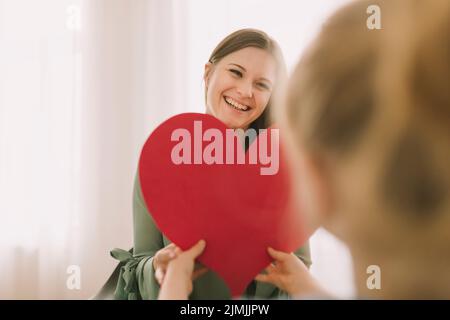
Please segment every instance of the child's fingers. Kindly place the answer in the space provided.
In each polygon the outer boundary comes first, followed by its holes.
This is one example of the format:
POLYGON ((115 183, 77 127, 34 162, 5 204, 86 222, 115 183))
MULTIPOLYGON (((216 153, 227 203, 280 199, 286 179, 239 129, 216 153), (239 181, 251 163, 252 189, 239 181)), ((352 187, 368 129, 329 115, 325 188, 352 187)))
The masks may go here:
POLYGON ((256 281, 268 283, 272 283, 270 275, 266 274, 258 274, 255 278, 256 281))
POLYGON ((281 261, 285 261, 289 256, 289 254, 282 251, 278 251, 270 247, 269 246, 268 251, 269 255, 276 260, 281 261))
POLYGON ((261 273, 256 276, 255 279, 259 281, 268 282, 272 282, 272 279, 275 274, 277 274, 277 267, 272 264, 269 265, 269 266, 264 269, 264 272, 266 273, 261 273))
POLYGON ((269 274, 274 273, 278 270, 277 269, 276 265, 271 264, 267 267, 266 267, 265 271, 269 274))
POLYGON ((197 279, 199 277, 204 274, 208 271, 208 268, 204 267, 203 267, 199 269, 198 269, 193 272, 193 277, 192 275, 193 280, 197 279))
POLYGON ((172 249, 176 248, 176 245, 173 243, 171 243, 164 248, 168 249, 172 249))
POLYGON ((206 270, 208 271, 209 269, 205 266, 199 263, 196 265, 195 264, 194 271, 206 270))
POLYGON ((262 271, 265 273, 259 273, 262 274, 269 275, 277 272, 277 269, 275 265, 271 264, 270 264, 262 271))
POLYGON ((158 253, 157 257, 156 255, 157 263, 160 264, 165 264, 169 262, 170 260, 174 259, 177 255, 175 251, 175 248, 170 248, 172 249, 162 251, 158 253))
POLYGON ((198 257, 203 251, 205 249, 206 243, 204 240, 200 240, 200 241, 195 244, 195 245, 185 252, 187 254, 192 258, 194 259, 198 257))
POLYGON ((173 243, 171 243, 165 247, 163 252, 161 252, 163 259, 168 262, 170 260, 175 258, 180 254, 183 252, 180 248, 173 243))
POLYGON ((170 258, 174 258, 176 255, 176 250, 178 247, 173 243, 171 243, 165 247, 164 250, 164 254, 170 258))
POLYGON ((161 268, 157 268, 155 271, 155 278, 157 281, 159 285, 161 285, 163 281, 165 271, 161 268))

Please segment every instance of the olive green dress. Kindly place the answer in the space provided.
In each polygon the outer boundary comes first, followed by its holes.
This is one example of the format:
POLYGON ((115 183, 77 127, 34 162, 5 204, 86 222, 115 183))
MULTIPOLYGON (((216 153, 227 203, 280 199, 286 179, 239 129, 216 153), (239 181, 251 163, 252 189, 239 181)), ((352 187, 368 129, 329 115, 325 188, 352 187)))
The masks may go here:
MULTIPOLYGON (((115 299, 157 299, 159 291, 159 285, 154 277, 154 270, 152 260, 157 251, 171 243, 161 232, 156 225, 145 204, 142 194, 138 175, 136 175, 133 196, 134 247, 133 254, 125 250, 119 249, 112 250, 111 254, 115 259, 119 260, 124 264, 121 268, 119 278, 115 292, 115 299)), ((222 279, 212 271, 211 270, 194 281, 193 290, 189 298, 192 299, 231 299, 229 290, 222 279)), ((241 298, 246 299, 267 299, 288 298, 286 293, 269 284, 252 281, 241 298)), ((311 264, 309 248, 308 243, 294 253, 309 267, 311 264)))

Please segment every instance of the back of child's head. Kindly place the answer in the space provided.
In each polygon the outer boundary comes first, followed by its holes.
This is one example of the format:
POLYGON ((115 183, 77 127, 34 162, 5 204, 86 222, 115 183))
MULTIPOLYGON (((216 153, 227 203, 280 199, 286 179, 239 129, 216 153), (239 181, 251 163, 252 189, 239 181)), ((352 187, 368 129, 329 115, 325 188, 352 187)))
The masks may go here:
MULTIPOLYGON (((296 67, 289 83, 279 120, 288 130, 291 142, 297 146, 293 159, 301 159, 303 154, 318 161, 332 193, 331 201, 336 212, 320 222, 347 242, 354 253, 374 257, 373 264, 387 264, 388 278, 401 277, 416 279, 411 284, 411 290, 422 288, 423 296, 441 296, 450 293, 450 206, 449 201, 450 169, 450 0, 413 1, 391 0, 383 1, 369 0, 354 2, 341 9, 328 20, 318 37, 296 67), (381 29, 369 30, 367 7, 377 5, 381 10, 381 29), (440 276, 442 287, 438 286, 440 276)), ((395 295, 396 288, 390 288, 391 295, 395 295)))

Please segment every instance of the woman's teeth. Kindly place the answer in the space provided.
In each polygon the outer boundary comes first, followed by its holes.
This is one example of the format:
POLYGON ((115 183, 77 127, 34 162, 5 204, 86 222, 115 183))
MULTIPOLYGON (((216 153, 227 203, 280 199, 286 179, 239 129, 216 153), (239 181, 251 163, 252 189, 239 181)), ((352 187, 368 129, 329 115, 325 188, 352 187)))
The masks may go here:
POLYGON ((231 98, 227 97, 224 98, 227 104, 236 109, 241 111, 245 111, 249 110, 249 107, 245 105, 243 105, 239 103, 231 98))

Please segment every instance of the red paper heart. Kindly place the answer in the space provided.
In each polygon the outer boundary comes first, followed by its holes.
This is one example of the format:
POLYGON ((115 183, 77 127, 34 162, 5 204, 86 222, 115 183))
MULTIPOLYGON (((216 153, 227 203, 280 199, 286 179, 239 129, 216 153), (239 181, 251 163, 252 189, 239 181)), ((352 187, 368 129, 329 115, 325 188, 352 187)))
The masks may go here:
MULTIPOLYGON (((207 246, 199 261, 222 277, 230 289, 232 296, 240 295, 255 276, 272 261, 267 252, 267 246, 288 252, 298 249, 307 239, 300 216, 289 203, 290 194, 287 167, 280 149, 279 172, 273 175, 261 175, 261 164, 255 164, 219 164, 174 164, 171 155, 174 147, 179 141, 170 141, 173 131, 180 128, 187 129, 194 141, 194 121, 201 121, 203 132, 211 128, 219 129, 225 140, 227 127, 211 115, 192 113, 187 113, 172 117, 155 129, 144 145, 139 162, 139 173, 142 191, 147 206, 157 225, 167 238, 184 250, 190 247, 201 239, 205 239, 207 246)), ((211 142, 201 142, 198 146, 206 147, 211 142)), ((252 143, 258 143, 259 138, 252 143)))

